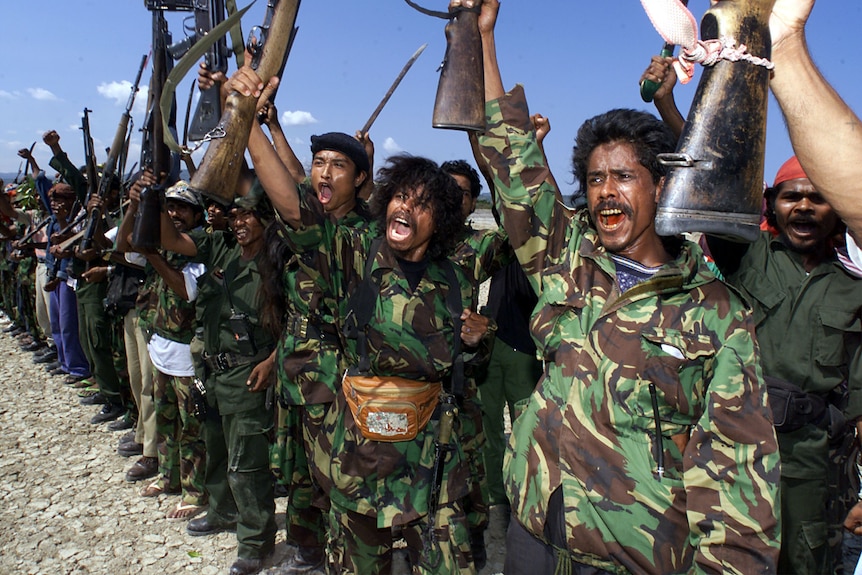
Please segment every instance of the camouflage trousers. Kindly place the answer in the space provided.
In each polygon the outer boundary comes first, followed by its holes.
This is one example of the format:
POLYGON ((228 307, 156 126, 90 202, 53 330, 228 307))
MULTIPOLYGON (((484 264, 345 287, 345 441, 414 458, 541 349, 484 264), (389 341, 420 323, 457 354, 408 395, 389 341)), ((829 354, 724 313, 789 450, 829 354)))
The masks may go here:
POLYGON ((316 442, 328 404, 320 405, 301 405, 279 406, 276 440, 271 453, 271 463, 276 473, 288 487, 289 496, 286 511, 286 541, 302 547, 322 547, 326 544, 329 501, 321 487, 313 480, 310 461, 317 460, 316 456, 309 457, 316 442))
POLYGON ((195 505, 205 505, 207 500, 204 484, 205 480, 206 448, 201 433, 201 425, 198 419, 193 416, 189 388, 191 377, 173 377, 154 369, 154 403, 155 403, 160 485, 167 490, 176 490, 181 485, 184 503, 195 505))
POLYGON ((419 520, 397 528, 376 528, 376 517, 367 516, 340 509, 334 504, 331 511, 332 521, 343 543, 343 557, 335 556, 335 573, 365 575, 390 574, 392 567, 393 543, 401 537, 406 541, 410 562, 413 566, 413 573, 425 575, 475 575, 476 571, 472 560, 468 522, 460 501, 450 505, 444 505, 437 511, 433 541, 426 553, 424 545, 425 520, 419 520))
POLYGON ((469 378, 465 391, 465 397, 461 407, 460 422, 462 447, 470 468, 470 492, 464 504, 470 530, 480 537, 488 525, 489 489, 483 453, 486 442, 483 424, 483 416, 482 405, 478 395, 478 389, 474 378, 469 378))

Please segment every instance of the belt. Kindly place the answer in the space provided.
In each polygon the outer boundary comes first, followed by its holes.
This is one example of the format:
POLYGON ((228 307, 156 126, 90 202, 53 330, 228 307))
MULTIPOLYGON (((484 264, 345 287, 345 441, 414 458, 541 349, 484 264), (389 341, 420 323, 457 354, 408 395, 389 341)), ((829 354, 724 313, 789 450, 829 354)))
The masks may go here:
POLYGON ((308 316, 291 315, 286 319, 285 326, 285 330, 292 335, 301 339, 313 339, 330 342, 336 342, 338 338, 335 326, 330 324, 321 324, 317 318, 311 320, 308 316))
POLYGON ((210 355, 205 352, 201 356, 208 370, 214 373, 222 372, 232 368, 258 363, 270 356, 271 350, 264 350, 253 356, 247 356, 229 352, 210 355))

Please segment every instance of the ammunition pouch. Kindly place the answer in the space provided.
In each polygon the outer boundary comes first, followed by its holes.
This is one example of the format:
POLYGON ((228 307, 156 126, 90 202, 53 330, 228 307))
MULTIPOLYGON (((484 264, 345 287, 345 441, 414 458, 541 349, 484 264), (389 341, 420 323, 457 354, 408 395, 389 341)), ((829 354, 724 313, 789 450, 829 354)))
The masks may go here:
POLYGON ((290 315, 286 320, 285 327, 285 331, 290 334, 299 339, 324 341, 330 343, 338 343, 338 337, 336 329, 333 325, 321 323, 318 318, 310 318, 306 316, 294 315, 290 315))
POLYGON ((342 390, 357 426, 365 439, 386 442, 411 441, 426 426, 431 419, 438 404, 443 385, 439 382, 421 382, 393 376, 385 377, 357 374, 347 370, 342 381, 342 390))
POLYGON ((773 423, 777 433, 785 433, 797 430, 808 424, 812 424, 826 431, 830 440, 840 437, 845 432, 846 420, 841 409, 821 396, 804 391, 795 384, 776 378, 765 376, 768 393, 768 402, 773 415, 773 423))

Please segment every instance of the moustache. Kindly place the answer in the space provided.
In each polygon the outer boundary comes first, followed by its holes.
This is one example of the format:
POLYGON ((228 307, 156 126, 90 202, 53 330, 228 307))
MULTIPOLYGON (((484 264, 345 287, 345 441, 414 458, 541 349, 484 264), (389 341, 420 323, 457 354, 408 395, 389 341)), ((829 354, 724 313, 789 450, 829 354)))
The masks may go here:
POLYGON ((616 209, 620 211, 629 218, 633 218, 633 209, 628 205, 612 200, 605 200, 593 207, 592 213, 597 214, 604 210, 616 209))

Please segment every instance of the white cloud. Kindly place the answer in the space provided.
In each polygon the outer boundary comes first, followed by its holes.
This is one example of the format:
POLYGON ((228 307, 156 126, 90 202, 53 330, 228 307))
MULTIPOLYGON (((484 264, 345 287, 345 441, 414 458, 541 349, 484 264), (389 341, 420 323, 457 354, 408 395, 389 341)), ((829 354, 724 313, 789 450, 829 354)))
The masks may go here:
POLYGON ((54 101, 59 100, 53 93, 45 89, 41 88, 28 88, 27 91, 30 95, 32 97, 37 100, 48 101, 54 101))
POLYGON ((17 91, 13 92, 8 92, 4 90, 0 90, 0 98, 7 99, 15 99, 19 98, 21 94, 17 91))
POLYGON ((127 101, 131 91, 131 82, 124 80, 120 82, 115 81, 107 83, 103 83, 97 86, 97 92, 101 95, 109 99, 114 100, 115 104, 122 105, 127 101))
MULTIPOLYGON (((100 84, 97 88, 98 93, 109 100, 113 100, 116 105, 125 107, 131 94, 132 84, 127 79, 119 82, 115 81, 100 84)), ((142 115, 146 113, 146 107, 148 91, 148 86, 140 86, 135 98, 132 112, 142 115)))
POLYGON ((281 123, 285 126, 296 126, 314 124, 318 122, 310 112, 302 111, 284 111, 281 116, 281 123))
POLYGON ((392 155, 397 154, 403 152, 403 147, 402 149, 393 138, 387 137, 383 144, 383 148, 388 154, 392 155))

